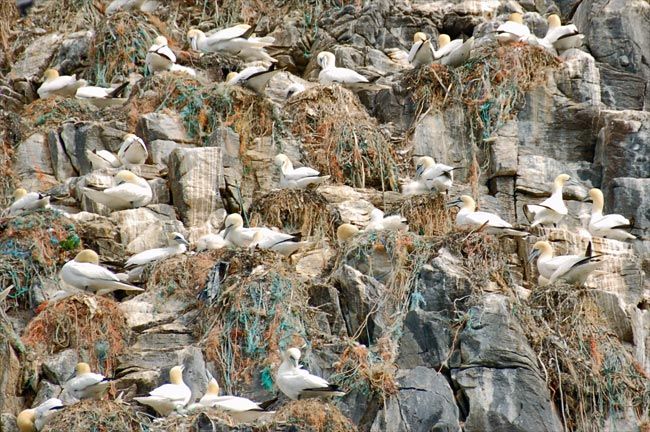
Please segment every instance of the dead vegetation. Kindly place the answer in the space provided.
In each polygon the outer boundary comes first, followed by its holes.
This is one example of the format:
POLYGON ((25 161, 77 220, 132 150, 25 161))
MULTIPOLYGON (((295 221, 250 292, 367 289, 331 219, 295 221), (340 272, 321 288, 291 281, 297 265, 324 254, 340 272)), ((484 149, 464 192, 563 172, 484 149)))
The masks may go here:
POLYGON ((269 430, 279 430, 271 427, 278 425, 294 426, 301 430, 313 432, 328 432, 332 431, 341 432, 352 432, 357 430, 353 423, 335 406, 329 403, 325 403, 316 399, 308 399, 304 400, 292 401, 282 406, 276 413, 273 424, 271 424, 269 430))
MULTIPOLYGON (((31 133, 39 131, 45 133, 51 130, 57 130, 65 121, 92 121, 101 120, 103 115, 107 117, 112 117, 112 115, 107 115, 107 110, 100 110, 92 108, 88 103, 74 98, 67 98, 60 96, 56 96, 46 99, 37 99, 24 107, 23 116, 23 127, 31 133)), ((113 113, 116 111, 114 108, 109 112, 113 113)))
POLYGON ((156 264, 150 270, 146 283, 147 291, 158 291, 166 297, 172 297, 188 299, 192 299, 196 297, 197 293, 204 289, 207 283, 209 274, 216 261, 217 257, 226 250, 221 250, 189 256, 184 254, 177 255, 164 260, 156 264))
POLYGON ((149 420, 146 416, 137 414, 129 405, 116 401, 108 400, 97 401, 93 400, 85 400, 69 406, 53 415, 50 420, 42 430, 46 432, 77 431, 96 431, 129 432, 143 430, 149 425, 149 420))
POLYGON ((47 0, 38 5, 31 15, 34 20, 36 25, 47 28, 53 31, 67 31, 72 32, 96 27, 102 17, 102 10, 98 9, 99 3, 94 0, 47 0))
POLYGON ((23 342, 34 350, 38 357, 42 358, 70 348, 77 350, 81 359, 87 359, 93 370, 100 370, 107 375, 112 375, 117 364, 116 359, 128 346, 130 331, 124 315, 115 301, 105 297, 77 294, 45 305, 41 312, 30 322, 23 335, 23 342))
POLYGON ((434 196, 430 195, 420 195, 409 197, 402 201, 400 207, 394 209, 390 209, 389 213, 395 213, 399 214, 407 220, 409 224, 409 230, 420 235, 431 236, 442 235, 453 230, 453 220, 448 209, 446 208, 445 197, 441 195, 434 196))
POLYGON ((381 132, 375 119, 370 116, 354 94, 341 86, 316 86, 298 94, 287 102, 286 111, 292 116, 287 126, 293 134, 303 142, 306 164, 318 170, 323 174, 330 174, 334 181, 356 187, 374 187, 380 190, 398 190, 397 178, 398 170, 395 153, 389 141, 381 132))

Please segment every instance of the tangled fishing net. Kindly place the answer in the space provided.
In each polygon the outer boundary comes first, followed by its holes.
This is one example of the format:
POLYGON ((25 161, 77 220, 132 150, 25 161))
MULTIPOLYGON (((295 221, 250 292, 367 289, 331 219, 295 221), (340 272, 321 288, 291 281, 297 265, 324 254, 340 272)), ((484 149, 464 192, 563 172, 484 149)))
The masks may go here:
POLYGON ((147 416, 137 413, 128 405, 117 401, 107 400, 84 400, 57 411, 41 431, 48 432, 75 431, 94 431, 127 432, 146 430, 150 424, 150 420, 147 416))
POLYGON ((275 415, 273 424, 266 430, 279 430, 273 426, 277 426, 296 427, 301 430, 316 432, 352 432, 357 430, 356 426, 346 417, 345 417, 337 407, 329 403, 322 402, 317 399, 306 399, 304 400, 292 401, 282 406, 275 415))

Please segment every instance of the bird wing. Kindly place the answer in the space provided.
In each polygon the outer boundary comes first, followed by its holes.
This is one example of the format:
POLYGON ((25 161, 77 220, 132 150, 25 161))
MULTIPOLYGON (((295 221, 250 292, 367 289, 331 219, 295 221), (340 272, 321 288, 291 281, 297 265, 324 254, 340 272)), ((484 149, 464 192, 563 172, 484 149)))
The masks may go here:
POLYGON ((610 214, 606 215, 595 221, 590 221, 589 228, 593 230, 599 230, 616 229, 630 227, 630 221, 622 215, 616 214, 610 214))
POLYGON ((549 209, 559 214, 566 215, 568 212, 566 205, 565 205, 561 196, 551 196, 538 205, 540 207, 549 209))
POLYGON ((239 24, 234 26, 223 29, 213 33, 206 37, 206 42, 211 45, 215 43, 240 37, 246 34, 251 27, 250 25, 244 24, 239 24))
POLYGON ((73 378, 66 383, 63 387, 69 391, 74 392, 82 392, 86 389, 102 382, 105 378, 103 375, 94 373, 87 373, 73 378))
POLYGON ((567 37, 579 34, 579 32, 576 26, 572 24, 567 25, 551 29, 550 27, 544 38, 545 41, 552 44, 558 40, 567 37))
POLYGON ((175 384, 165 384, 159 387, 158 387, 150 392, 150 395, 157 397, 164 398, 171 401, 183 401, 191 397, 191 393, 190 389, 186 386, 175 384))
POLYGON ((118 277, 113 273, 104 267, 91 263, 74 262, 66 267, 71 274, 77 277, 93 280, 119 281, 118 277))
POLYGON ((101 87, 93 86, 85 86, 77 89, 75 97, 81 99, 96 99, 107 98, 111 89, 101 87))
POLYGON ((482 212, 478 211, 468 215, 468 219, 469 219, 480 225, 486 224, 491 227, 500 228, 510 228, 513 226, 507 222, 497 215, 492 213, 486 212, 482 212))
POLYGON ((264 89, 270 80, 277 74, 281 72, 281 70, 275 70, 273 65, 269 70, 265 70, 251 75, 245 81, 245 85, 258 93, 262 93, 264 89))
POLYGON ((173 63, 177 62, 176 61, 176 57, 172 50, 166 45, 153 45, 148 51, 149 53, 156 54, 167 59, 173 63))
POLYGON ((117 186, 106 189, 103 192, 106 196, 124 201, 130 203, 138 201, 142 199, 146 194, 143 187, 130 183, 124 183, 117 186))
POLYGON ((440 59, 443 57, 448 55, 454 51, 460 48, 463 44, 463 40, 461 39, 456 39, 452 41, 451 41, 446 45, 438 51, 434 51, 435 59, 440 59))
POLYGON ((37 416, 42 415, 48 411, 54 409, 61 407, 63 407, 63 404, 61 400, 57 398, 50 398, 41 404, 36 408, 37 416))
POLYGON ((39 88, 37 92, 42 98, 41 92, 49 93, 50 92, 55 92, 69 86, 75 85, 77 81, 75 76, 61 76, 51 81, 44 83, 39 88))
POLYGON ((347 68, 332 67, 327 69, 322 70, 319 74, 319 81, 324 84, 333 83, 345 83, 349 84, 356 83, 365 83, 369 82, 368 79, 358 73, 357 72, 347 68))
POLYGON ((600 258, 601 255, 584 257, 584 256, 567 255, 567 256, 556 257, 564 259, 556 261, 561 263, 553 273, 549 279, 549 283, 552 283, 556 281, 566 275, 571 271, 585 265, 592 263, 596 259, 600 258))
POLYGON ((253 410, 258 411, 263 411, 263 409, 256 403, 246 398, 234 396, 223 396, 217 398, 213 401, 212 406, 221 408, 227 411, 241 412, 253 410))
POLYGON ((530 29, 526 25, 511 21, 507 21, 499 26, 497 29, 497 33, 509 33, 519 37, 524 37, 530 34, 530 29))
POLYGON ((82 190, 84 195, 88 196, 92 200, 96 202, 107 206, 112 209, 126 209, 130 207, 130 203, 126 200, 115 197, 110 196, 105 194, 105 191, 100 191, 88 188, 83 188, 82 190))
POLYGON ((408 57, 408 63, 412 63, 415 58, 418 51, 422 46, 423 42, 424 41, 417 41, 419 42, 415 42, 409 52, 408 57))
POLYGON ((283 174, 284 178, 288 180, 297 180, 309 177, 316 177, 320 175, 320 172, 310 167, 301 167, 293 169, 293 170, 283 174))
POLYGON ((125 265, 126 267, 138 265, 143 265, 155 261, 162 259, 168 256, 170 252, 169 252, 168 248, 156 248, 144 251, 132 256, 126 261, 125 265))

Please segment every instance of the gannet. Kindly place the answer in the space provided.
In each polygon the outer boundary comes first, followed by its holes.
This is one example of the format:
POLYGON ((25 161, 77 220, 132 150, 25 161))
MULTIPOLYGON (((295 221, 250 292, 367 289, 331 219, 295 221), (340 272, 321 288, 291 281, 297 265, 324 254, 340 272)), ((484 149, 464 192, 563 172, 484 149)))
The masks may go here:
POLYGON ((76 372, 75 376, 63 384, 63 393, 72 396, 75 400, 90 399, 101 399, 107 391, 111 383, 109 379, 98 373, 92 373, 89 365, 85 362, 81 362, 76 365, 76 372))
POLYGON ((193 69, 189 67, 177 64, 173 64, 169 69, 170 72, 178 72, 182 73, 195 77, 197 76, 197 72, 193 69))
POLYGON ((23 188, 18 188, 13 192, 14 201, 8 209, 8 214, 12 216, 18 215, 26 211, 49 207, 50 200, 50 196, 44 194, 39 192, 28 192, 23 188))
POLYGON ((87 83, 84 79, 77 80, 76 75, 68 76, 60 76, 57 70, 53 69, 47 69, 44 73, 44 81, 37 91, 38 94, 41 99, 46 99, 55 95, 73 98, 79 88, 87 85, 87 83))
POLYGON ((85 249, 78 253, 73 260, 69 261, 62 266, 60 273, 62 280, 66 283, 76 288, 88 291, 94 292, 98 295, 106 294, 116 290, 135 291, 145 291, 141 288, 135 287, 121 282, 117 275, 105 268, 99 265, 99 258, 96 252, 89 249, 85 249))
POLYGON ((613 239, 622 241, 637 238, 624 230, 632 228, 629 220, 622 215, 616 214, 603 215, 604 199, 601 189, 593 188, 589 192, 589 196, 593 202, 591 215, 588 227, 589 232, 595 236, 600 237, 613 239))
POLYGON ((548 29, 546 34, 542 40, 545 47, 550 45, 559 52, 572 48, 579 48, 583 44, 584 35, 580 34, 576 26, 573 24, 562 26, 561 21, 559 16, 555 14, 551 14, 547 19, 548 23, 548 29))
POLYGON ((122 163, 123 164, 128 167, 135 165, 144 164, 148 156, 148 150, 143 140, 134 134, 126 134, 124 137, 117 156, 122 163))
POLYGON ((592 245, 589 241, 585 254, 581 256, 575 255, 566 255, 553 257, 553 251, 551 245, 545 241, 538 241, 534 245, 529 256, 529 262, 538 256, 537 267, 540 275, 539 280, 540 285, 544 285, 551 284, 560 279, 566 280, 569 283, 574 283, 583 284, 591 272, 595 270, 602 262, 602 255, 598 254, 592 254, 592 245))
POLYGON ((142 266, 152 262, 161 260, 174 255, 185 253, 189 244, 182 234, 175 232, 171 232, 167 237, 168 246, 146 250, 132 256, 126 261, 125 266, 126 267, 142 266))
POLYGON ((169 378, 170 384, 165 384, 152 390, 147 397, 136 397, 133 399, 142 404, 150 406, 159 414, 163 416, 167 416, 174 411, 184 407, 188 403, 191 398, 191 389, 183 382, 183 375, 184 365, 172 367, 169 373, 169 378))
POLYGON ((323 51, 317 55, 317 62, 322 69, 319 75, 319 82, 322 84, 330 84, 334 83, 347 84, 369 83, 368 79, 351 69, 338 67, 335 66, 336 59, 334 53, 323 51))
MULTIPOLYGON (((295 236, 276 231, 269 228, 261 227, 244 228, 241 215, 234 213, 227 216, 224 223, 225 229, 224 238, 239 247, 250 247, 255 240, 255 235, 260 232, 262 237, 258 236, 258 241, 262 241, 268 245, 278 244, 282 242, 294 242, 298 240, 295 236)), ((277 248, 273 250, 279 251, 277 248)), ((289 248, 291 245, 287 245, 289 248)))
POLYGON ((281 70, 275 70, 275 64, 272 64, 270 68, 268 68, 261 66, 254 66, 248 67, 239 72, 230 72, 226 78, 226 83, 229 85, 237 85, 248 88, 259 94, 264 94, 264 91, 270 80, 277 74, 281 72, 281 70))
POLYGON ((274 159, 274 164, 281 168, 280 181, 280 187, 288 189, 304 189, 313 184, 319 184, 330 178, 329 174, 321 177, 319 172, 312 168, 308 167, 293 168, 293 164, 287 156, 283 154, 278 154, 274 159))
POLYGON ((340 243, 343 243, 347 241, 351 238, 355 236, 360 232, 358 228, 354 225, 347 223, 342 223, 337 229, 337 238, 340 243))
POLYGON ((144 206, 151 202, 153 195, 152 189, 146 180, 137 176, 130 171, 122 170, 115 175, 115 186, 100 191, 88 188, 83 188, 83 193, 92 200, 108 207, 112 210, 122 210, 144 206))
POLYGON ((93 170, 96 170, 110 168, 118 168, 122 166, 121 162, 116 155, 111 152, 107 150, 99 150, 93 149, 92 151, 87 149, 86 152, 86 156, 91 163, 93 170))
POLYGON ((544 225, 551 224, 555 225, 569 212, 563 200, 562 194, 564 185, 571 177, 566 174, 560 174, 555 178, 551 196, 539 204, 534 205, 527 204, 523 206, 524 214, 533 227, 542 224, 544 225))
POLYGON ((374 207, 370 214, 370 221, 363 231, 373 231, 385 230, 404 231, 408 231, 408 225, 406 219, 399 215, 384 216, 384 212, 374 207))
POLYGON ((263 231, 257 231, 253 236, 253 238, 249 246, 251 248, 257 248, 265 250, 272 250, 285 256, 290 256, 299 249, 307 244, 307 242, 299 241, 296 237, 272 231, 273 235, 269 236, 263 231), (289 236, 289 238, 282 240, 278 234, 282 234, 282 237, 289 236))
POLYGON ((460 198, 448 204, 453 205, 463 203, 460 209, 456 216, 456 226, 463 227, 480 228, 485 226, 488 233, 500 235, 521 236, 526 236, 529 234, 523 230, 513 228, 511 224, 507 222, 497 215, 489 212, 476 211, 476 204, 473 198, 467 195, 462 195, 460 198))
POLYGON ((497 29, 497 34, 496 38, 499 43, 507 43, 523 41, 527 41, 531 35, 530 29, 524 24, 522 15, 518 13, 512 13, 509 18, 509 20, 502 24, 497 29))
POLYGON ((302 352, 297 348, 290 348, 282 354, 282 362, 276 374, 276 384, 281 391, 292 400, 314 397, 341 396, 345 395, 345 392, 339 390, 337 385, 330 384, 329 382, 322 378, 311 374, 298 363, 302 352))
POLYGON ((108 88, 93 86, 84 86, 77 89, 75 97, 77 99, 86 101, 99 108, 102 108, 121 105, 125 103, 127 99, 121 96, 129 83, 127 81, 114 88, 108 88))
POLYGON ((275 411, 268 411, 267 408, 278 399, 277 398, 261 403, 254 402, 246 398, 234 396, 219 396, 219 386, 216 380, 213 378, 209 381, 207 390, 205 394, 196 405, 204 407, 221 409, 238 422, 247 423, 251 423, 261 419, 267 418, 275 414, 275 411))
POLYGON ((424 32, 416 32, 413 38, 414 43, 408 55, 408 62, 414 66, 414 67, 425 66, 433 63, 434 57, 433 48, 429 38, 424 32))
POLYGON ((168 40, 163 36, 157 36, 154 41, 154 43, 149 49, 146 56, 145 63, 149 71, 153 74, 169 70, 176 62, 176 57, 172 50, 168 47, 168 40))
POLYGON ((230 246, 234 246, 231 242, 225 239, 222 233, 216 234, 208 234, 201 237, 197 240, 196 245, 196 251, 212 250, 221 249, 230 246))
POLYGON ((24 410, 20 412, 16 419, 17 426, 20 432, 34 432, 42 430, 49 420, 51 416, 64 407, 61 400, 57 398, 50 398, 34 408, 24 410))
POLYGON ((291 97, 304 91, 306 88, 303 84, 299 83, 291 83, 286 89, 285 98, 288 99, 291 97))
POLYGON ((240 58, 245 62, 260 61, 271 63, 277 61, 264 51, 264 47, 271 45, 274 41, 272 37, 260 38, 251 37, 254 30, 251 26, 244 24, 240 24, 224 29, 220 30, 207 37, 201 30, 195 29, 190 29, 187 34, 192 49, 196 51, 209 52, 225 52, 236 56, 240 58))
POLYGON ((450 37, 446 34, 440 34, 438 41, 438 50, 434 50, 434 58, 436 62, 452 67, 456 67, 464 64, 469 58, 474 45, 474 38, 470 37, 467 41, 463 42, 462 38, 451 41, 450 37))
POLYGON ((432 157, 424 156, 417 159, 416 164, 416 179, 424 183, 429 190, 439 193, 443 192, 447 194, 453 183, 453 171, 457 168, 437 163, 432 157))

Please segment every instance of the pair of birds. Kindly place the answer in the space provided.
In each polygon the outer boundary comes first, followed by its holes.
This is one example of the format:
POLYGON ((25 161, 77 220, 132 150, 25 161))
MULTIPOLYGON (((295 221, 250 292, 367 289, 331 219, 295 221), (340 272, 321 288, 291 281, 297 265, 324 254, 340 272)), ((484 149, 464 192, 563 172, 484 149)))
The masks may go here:
MULTIPOLYGON (((223 232, 217 235, 225 240, 222 247, 232 245, 239 247, 252 249, 257 248, 267 250, 272 250, 285 256, 290 256, 299 249, 307 245, 307 242, 301 241, 298 236, 287 234, 264 227, 255 227, 245 228, 243 219, 240 214, 234 213, 227 216, 224 223, 225 225, 223 232)), ((211 241, 217 241, 216 239, 211 241)))
POLYGON ((573 48, 579 48, 583 44, 584 35, 580 34, 577 28, 574 24, 562 25, 559 15, 551 14, 547 19, 548 25, 548 29, 544 38, 537 38, 523 22, 523 16, 518 13, 512 13, 507 21, 498 27, 496 37, 499 43, 506 44, 516 42, 524 42, 533 45, 539 45, 553 53, 560 52, 573 48))
MULTIPOLYGON (((335 385, 331 384, 326 380, 310 373, 299 364, 301 353, 298 348, 290 348, 282 353, 282 360, 275 377, 278 388, 288 397, 293 400, 305 398, 342 396, 346 394, 335 385)), ((215 379, 211 377, 206 394, 195 404, 189 405, 188 410, 204 407, 212 407, 224 410, 236 420, 243 422, 251 422, 275 413, 268 410, 269 406, 278 399, 274 399, 261 403, 256 403, 246 398, 234 396, 219 396, 219 386, 215 379)), ((160 415, 166 416, 172 413, 181 411, 189 402, 191 398, 191 390, 183 380, 183 374, 184 366, 174 366, 170 371, 169 383, 156 388, 150 392, 148 396, 133 398, 140 403, 150 406, 160 415)))
MULTIPOLYGON (((367 232, 382 231, 386 230, 391 231, 399 231, 404 232, 408 231, 408 221, 399 214, 386 216, 382 210, 375 208, 373 208, 370 213, 370 219, 367 225, 364 227, 363 232, 367 232)), ((344 243, 361 232, 357 226, 349 223, 342 223, 337 229, 337 238, 339 242, 344 243)))
POLYGON ((123 83, 114 88, 107 88, 95 86, 89 86, 86 80, 76 78, 76 75, 60 75, 56 69, 47 69, 44 73, 44 81, 38 89, 37 93, 41 99, 46 99, 56 96, 61 96, 69 98, 73 98, 86 101, 100 108, 122 105, 127 100, 122 96, 129 82, 123 83))
POLYGON ((448 34, 440 34, 438 38, 438 50, 433 48, 430 38, 424 32, 418 32, 413 36, 414 43, 408 55, 408 62, 415 67, 427 66, 431 64, 442 64, 452 67, 456 67, 465 63, 469 58, 474 45, 474 38, 471 37, 465 41, 460 38, 452 41, 448 34))
POLYGON ((196 76, 196 71, 192 68, 176 64, 176 56, 169 46, 167 38, 163 36, 157 36, 154 40, 153 44, 148 50, 145 60, 145 64, 148 70, 152 74, 154 74, 166 71, 184 73, 194 77, 196 76))
POLYGON ((459 168, 437 163, 432 157, 428 156, 417 157, 415 162, 416 170, 415 179, 403 186, 402 191, 403 195, 416 195, 425 194, 433 192, 437 194, 442 193, 448 194, 449 190, 452 186, 453 182, 453 171, 459 168))
POLYGON ((129 133, 124 135, 123 140, 119 149, 117 155, 107 150, 86 150, 86 155, 91 163, 94 170, 110 168, 119 168, 123 166, 129 168, 135 165, 140 165, 145 163, 148 156, 148 150, 143 140, 134 134, 129 133))

